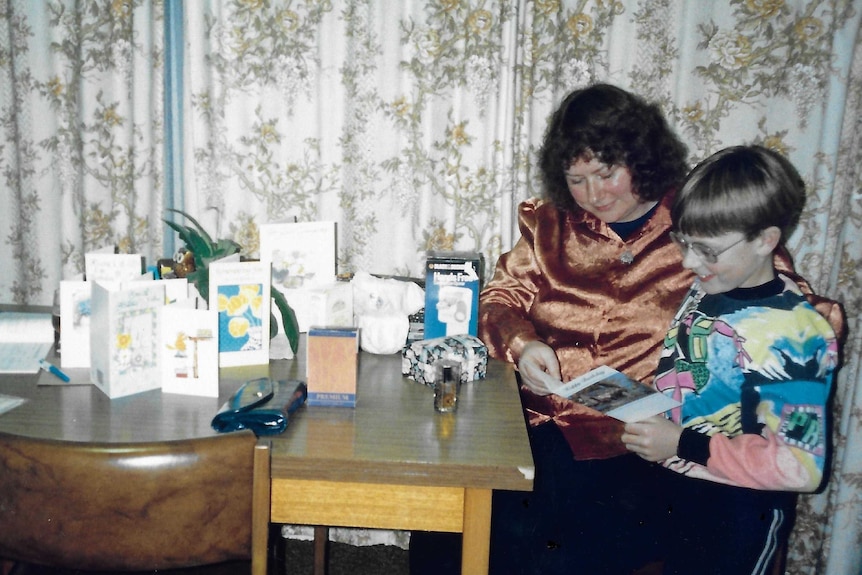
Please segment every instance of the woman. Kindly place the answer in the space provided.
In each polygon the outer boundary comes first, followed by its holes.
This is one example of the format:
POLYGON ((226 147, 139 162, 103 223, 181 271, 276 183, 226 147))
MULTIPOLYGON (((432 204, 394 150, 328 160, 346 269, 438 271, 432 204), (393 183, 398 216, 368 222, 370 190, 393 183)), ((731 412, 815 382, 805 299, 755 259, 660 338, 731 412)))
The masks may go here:
MULTIPOLYGON (((533 493, 494 492, 490 572, 503 575, 530 573, 626 573, 641 561, 641 552, 631 548, 644 530, 632 511, 640 507, 638 485, 649 464, 626 452, 620 439, 622 424, 549 392, 545 378, 566 381, 604 363, 643 381, 654 371, 661 339, 692 278, 680 265, 680 253, 669 238, 671 194, 687 173, 685 147, 669 128, 657 106, 612 85, 596 85, 570 93, 551 117, 541 152, 540 164, 548 199, 525 201, 518 209, 522 236, 512 250, 499 258, 494 276, 480 295, 479 335, 493 356, 517 364, 536 471, 533 493), (611 547, 616 540, 623 544, 620 550, 611 547)), ((457 572, 458 554, 441 552, 445 538, 415 533, 411 541, 411 573, 457 572)))
POLYGON ((518 208, 521 237, 512 250, 499 258, 494 276, 480 296, 480 335, 492 356, 516 363, 536 468, 534 493, 495 492, 491 568, 496 573, 572 572, 577 573, 627 573, 647 559, 639 544, 647 517, 633 512, 643 507, 640 487, 651 473, 650 465, 627 453, 620 439, 623 424, 549 392, 547 378, 566 381, 606 364, 647 383, 655 367, 663 334, 693 278, 681 265, 680 253, 669 237, 671 195, 686 175, 686 148, 668 126, 658 106, 614 86, 596 85, 570 93, 552 116, 541 152, 540 164, 548 199, 526 201, 518 208))

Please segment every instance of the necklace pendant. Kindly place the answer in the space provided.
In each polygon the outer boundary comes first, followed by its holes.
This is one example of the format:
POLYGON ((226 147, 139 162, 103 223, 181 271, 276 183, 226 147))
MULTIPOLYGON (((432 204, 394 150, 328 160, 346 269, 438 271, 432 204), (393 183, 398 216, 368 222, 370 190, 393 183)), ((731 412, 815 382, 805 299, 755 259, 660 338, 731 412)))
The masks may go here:
POLYGON ((631 251, 627 249, 620 255, 619 260, 624 264, 629 265, 634 261, 634 256, 631 251))

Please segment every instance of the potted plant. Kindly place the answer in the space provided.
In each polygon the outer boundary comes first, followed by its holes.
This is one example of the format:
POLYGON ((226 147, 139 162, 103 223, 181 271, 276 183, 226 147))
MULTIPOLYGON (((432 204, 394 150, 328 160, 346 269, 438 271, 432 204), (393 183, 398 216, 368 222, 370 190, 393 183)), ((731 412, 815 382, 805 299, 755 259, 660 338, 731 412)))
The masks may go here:
MULTIPOLYGON (((176 263, 182 270, 182 276, 195 285, 201 296, 208 301, 209 293, 209 264, 213 261, 241 252, 241 246, 233 240, 224 238, 215 241, 194 218, 180 210, 170 208, 167 210, 182 215, 191 225, 182 225, 166 219, 162 221, 179 234, 180 239, 185 243, 186 253, 182 261, 176 263)), ((299 329, 295 313, 288 303, 283 293, 276 289, 271 290, 272 299, 280 313, 285 333, 294 355, 298 349, 299 329)), ((274 338, 279 327, 274 315, 271 313, 270 336, 274 338)))

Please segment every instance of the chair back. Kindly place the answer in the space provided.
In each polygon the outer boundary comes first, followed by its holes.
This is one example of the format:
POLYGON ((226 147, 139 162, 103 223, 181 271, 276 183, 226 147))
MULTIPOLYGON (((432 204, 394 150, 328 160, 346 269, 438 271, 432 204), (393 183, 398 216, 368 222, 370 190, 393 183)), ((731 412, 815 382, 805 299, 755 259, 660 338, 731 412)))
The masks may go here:
POLYGON ((167 569, 251 559, 253 453, 256 440, 252 432, 244 431, 212 437, 167 442, 89 444, 29 438, 0 433, 0 557, 37 564, 80 569, 126 571, 167 569))

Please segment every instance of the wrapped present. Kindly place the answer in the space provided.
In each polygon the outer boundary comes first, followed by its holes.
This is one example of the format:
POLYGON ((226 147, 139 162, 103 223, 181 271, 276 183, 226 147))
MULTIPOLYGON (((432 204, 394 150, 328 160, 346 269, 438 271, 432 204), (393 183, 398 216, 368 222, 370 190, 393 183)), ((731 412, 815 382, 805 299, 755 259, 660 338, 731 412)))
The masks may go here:
POLYGON ((404 347, 402 351, 402 374, 423 384, 433 386, 434 382, 434 363, 441 359, 448 359, 460 361, 461 366, 461 382, 464 383, 475 380, 482 379, 486 376, 488 357, 487 348, 477 337, 463 334, 416 341, 404 347))

